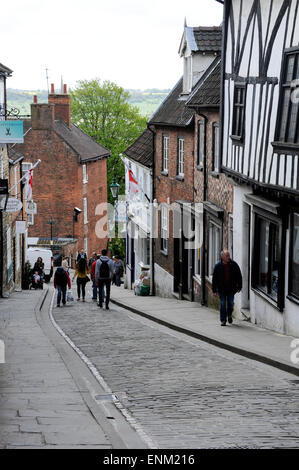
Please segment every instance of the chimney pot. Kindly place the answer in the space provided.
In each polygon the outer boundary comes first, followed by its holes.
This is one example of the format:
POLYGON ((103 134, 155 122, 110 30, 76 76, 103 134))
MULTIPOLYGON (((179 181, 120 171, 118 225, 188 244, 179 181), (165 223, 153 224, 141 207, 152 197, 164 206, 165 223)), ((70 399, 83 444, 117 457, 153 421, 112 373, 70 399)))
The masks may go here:
POLYGON ((37 97, 37 95, 34 95, 33 98, 33 103, 37 103, 38 102, 37 97))
POLYGON ((54 84, 52 82, 51 87, 51 94, 54 94, 55 92, 54 84))
POLYGON ((67 84, 64 84, 63 90, 64 88, 64 94, 67 94, 67 84))

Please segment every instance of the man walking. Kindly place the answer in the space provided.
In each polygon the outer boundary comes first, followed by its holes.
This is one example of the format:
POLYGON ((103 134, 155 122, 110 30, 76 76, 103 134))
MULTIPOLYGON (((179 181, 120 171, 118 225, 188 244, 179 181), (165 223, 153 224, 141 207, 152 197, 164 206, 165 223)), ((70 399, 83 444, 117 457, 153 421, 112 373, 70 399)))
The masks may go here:
POLYGON ((102 308, 103 304, 103 300, 102 295, 103 286, 105 285, 106 289, 106 310, 109 310, 110 293, 111 287, 111 281, 113 276, 114 270, 113 262, 107 255, 107 250, 103 248, 102 253, 99 259, 96 263, 95 274, 95 278, 98 286, 99 296, 99 301, 98 306, 102 308))
POLYGON ((225 250, 221 252, 221 261, 215 265, 213 274, 212 287, 214 297, 218 294, 220 299, 220 318, 221 326, 225 326, 227 319, 230 324, 233 322, 232 315, 234 307, 234 295, 242 290, 242 277, 240 269, 237 263, 231 260, 229 251, 225 250))

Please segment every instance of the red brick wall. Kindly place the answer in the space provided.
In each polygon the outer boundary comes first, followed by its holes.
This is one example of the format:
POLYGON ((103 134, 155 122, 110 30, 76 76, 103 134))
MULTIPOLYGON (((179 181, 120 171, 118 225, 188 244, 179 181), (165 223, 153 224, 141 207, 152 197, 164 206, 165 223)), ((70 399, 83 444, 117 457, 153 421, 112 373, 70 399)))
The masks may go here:
MULTIPOLYGON (((233 210, 233 186, 224 173, 218 173, 217 178, 213 172, 213 122, 219 122, 219 112, 206 110, 202 112, 208 118, 207 125, 207 162, 208 180, 207 195, 206 200, 215 204, 224 209, 223 230, 223 248, 228 248, 228 226, 229 214, 232 214, 233 210)), ((194 185, 197 190, 197 193, 194 198, 195 202, 203 202, 203 189, 204 175, 203 171, 198 170, 196 166, 196 159, 195 157, 194 174, 194 185)), ((198 134, 197 130, 198 126, 198 121, 204 119, 200 116, 196 115, 195 120, 195 131, 194 135, 195 153, 197 152, 198 138, 198 134)), ((209 282, 207 282, 208 305, 215 305, 215 300, 211 294, 211 286, 209 282)), ((195 299, 199 301, 201 290, 199 284, 195 281, 194 284, 195 299)))
POLYGON ((78 240, 78 248, 84 247, 84 238, 88 237, 88 251, 98 251, 106 246, 107 241, 98 239, 95 234, 95 224, 99 217, 94 215, 94 209, 96 204, 107 201, 106 159, 87 163, 88 183, 83 185, 82 166, 76 153, 52 130, 32 130, 26 135, 24 144, 19 145, 18 149, 24 156, 24 162, 30 162, 35 163, 39 158, 41 162, 34 171, 33 180, 33 198, 37 205, 37 213, 34 217, 34 225, 29 227, 29 236, 42 237, 50 237, 50 225, 46 223, 52 217, 54 221, 53 232, 53 237, 73 237, 73 207, 79 207, 82 211, 78 218, 78 222, 74 224, 74 233, 78 240), (88 224, 83 224, 83 194, 88 198, 88 224))
MULTIPOLYGON (((193 127, 187 129, 183 128, 160 127, 156 129, 155 154, 155 197, 158 203, 167 202, 168 197, 171 204, 178 200, 193 201, 193 178, 194 156, 194 132, 193 127), (184 137, 184 181, 180 181, 176 178, 177 174, 178 142, 178 137, 184 137), (169 135, 169 165, 168 176, 162 175, 162 140, 163 134, 169 135)), ((156 239, 155 244, 155 262, 172 275, 174 274, 174 251, 173 228, 173 217, 170 212, 169 223, 168 253, 166 257, 161 251, 161 242, 160 238, 156 239)), ((159 223, 159 236, 160 234, 160 221, 159 223)))

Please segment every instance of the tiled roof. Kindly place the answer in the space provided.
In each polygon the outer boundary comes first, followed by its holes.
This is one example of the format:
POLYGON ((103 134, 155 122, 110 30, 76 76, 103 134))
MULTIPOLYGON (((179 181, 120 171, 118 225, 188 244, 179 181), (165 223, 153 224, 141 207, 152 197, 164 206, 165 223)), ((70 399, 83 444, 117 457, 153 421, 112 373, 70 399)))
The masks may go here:
POLYGON ((128 147, 124 152, 127 157, 148 167, 151 167, 153 163, 153 133, 147 128, 135 141, 135 142, 128 147))
POLYGON ((196 107, 200 106, 205 107, 213 106, 218 107, 220 104, 220 96, 221 74, 221 59, 217 57, 203 75, 191 93, 186 105, 192 107, 196 107))
POLYGON ((13 71, 7 67, 0 63, 0 75, 1 73, 10 76, 13 71))
POLYGON ((199 51, 204 52, 210 51, 213 52, 220 52, 222 44, 222 26, 218 27, 214 26, 215 27, 193 27, 193 31, 196 43, 199 51))
POLYGON ((172 125, 170 126, 186 127, 193 121, 194 111, 186 107, 186 101, 179 98, 183 90, 183 79, 182 77, 149 120, 149 124, 172 125))
POLYGON ((69 128, 63 121, 57 120, 54 125, 54 129, 57 134, 80 156, 81 161, 95 160, 101 158, 110 156, 110 151, 95 141, 88 135, 75 125, 71 123, 69 128))

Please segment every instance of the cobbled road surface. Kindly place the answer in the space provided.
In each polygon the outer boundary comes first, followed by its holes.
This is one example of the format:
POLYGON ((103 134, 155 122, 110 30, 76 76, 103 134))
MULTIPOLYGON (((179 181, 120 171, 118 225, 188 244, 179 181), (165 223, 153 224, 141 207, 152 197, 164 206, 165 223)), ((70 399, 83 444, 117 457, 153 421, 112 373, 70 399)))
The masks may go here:
POLYGON ((71 339, 92 362, 113 392, 156 446, 163 449, 242 448, 299 448, 299 380, 294 376, 175 332, 110 303, 110 311, 102 310, 88 298, 86 303, 76 301, 62 308, 53 308, 53 316, 58 324, 71 339))

